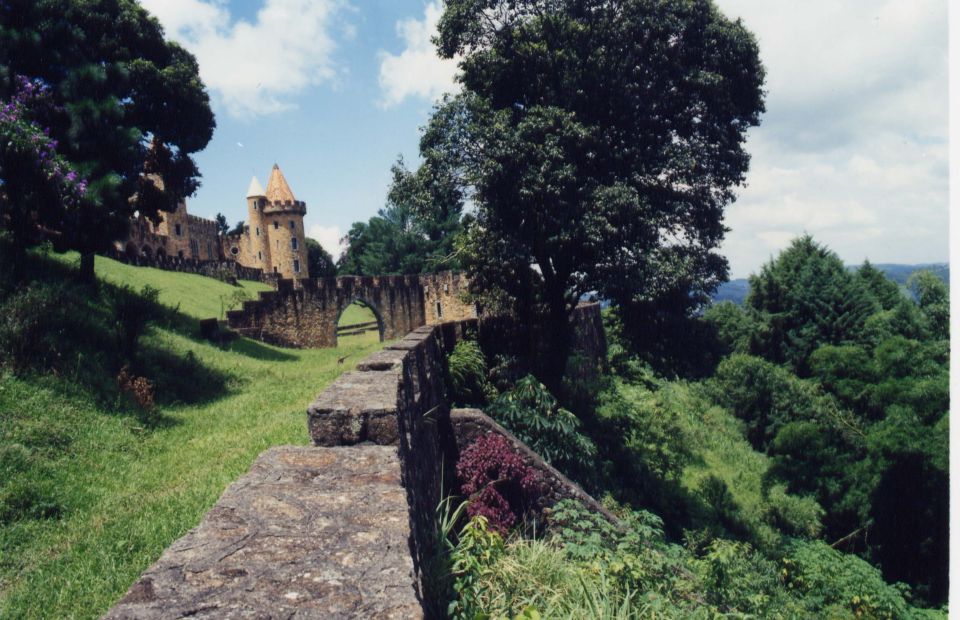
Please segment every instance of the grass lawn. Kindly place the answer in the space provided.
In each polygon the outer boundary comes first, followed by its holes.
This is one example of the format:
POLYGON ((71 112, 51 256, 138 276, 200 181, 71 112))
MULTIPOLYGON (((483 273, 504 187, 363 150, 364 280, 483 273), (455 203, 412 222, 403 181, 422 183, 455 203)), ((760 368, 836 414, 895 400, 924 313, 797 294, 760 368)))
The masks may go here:
MULTIPOLYGON (((0 507, 26 506, 20 513, 0 510, 0 618, 95 618, 105 612, 170 543, 196 525, 229 483, 246 471, 259 452, 279 444, 308 444, 304 413, 309 402, 342 372, 381 346, 376 331, 343 339, 338 349, 289 351, 242 338, 223 348, 198 340, 182 324, 159 325, 144 337, 143 346, 174 367, 184 369, 181 385, 172 380, 158 387, 158 419, 148 425, 123 402, 112 403, 63 374, 19 377, 0 373, 0 507), (162 389, 176 395, 181 387, 184 398, 163 398, 162 389), (343 355, 349 355, 346 365, 336 364, 343 355)), ((160 302, 193 319, 219 316, 222 298, 240 291, 252 297, 263 285, 245 282, 238 288, 204 277, 129 266, 98 257, 97 276, 114 284, 151 285, 161 290, 160 302)))

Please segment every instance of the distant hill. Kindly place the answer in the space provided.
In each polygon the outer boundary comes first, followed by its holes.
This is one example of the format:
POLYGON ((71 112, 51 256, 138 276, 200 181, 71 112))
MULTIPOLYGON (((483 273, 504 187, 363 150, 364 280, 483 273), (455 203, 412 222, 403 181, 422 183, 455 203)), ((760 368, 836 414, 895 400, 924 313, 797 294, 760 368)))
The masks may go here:
MULTIPOLYGON (((907 265, 901 264, 874 264, 873 266, 881 271, 900 286, 905 286, 907 280, 912 273, 919 270, 929 270, 942 279, 949 287, 949 265, 945 263, 907 265)), ((730 301, 741 305, 749 292, 749 281, 744 278, 732 280, 721 285, 713 297, 713 302, 730 301)), ((856 270, 859 266, 847 266, 848 270, 856 270)))

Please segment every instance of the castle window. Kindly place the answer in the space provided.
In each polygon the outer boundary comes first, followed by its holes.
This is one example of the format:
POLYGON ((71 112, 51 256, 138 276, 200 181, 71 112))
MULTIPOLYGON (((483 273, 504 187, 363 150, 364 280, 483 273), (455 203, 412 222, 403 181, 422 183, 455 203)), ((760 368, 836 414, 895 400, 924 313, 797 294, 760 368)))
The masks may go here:
POLYGON ((200 252, 200 247, 198 239, 190 239, 190 246, 192 258, 198 259, 200 252))
POLYGON ((292 250, 298 250, 298 240, 296 237, 292 237, 291 240, 291 246, 292 250))
POLYGON ((239 254, 239 250, 236 246, 232 247, 230 251, 232 255, 236 256, 239 254))
POLYGON ((175 224, 175 235, 178 236, 182 236, 182 229, 181 224, 175 224))
POLYGON ((262 252, 258 251, 258 260, 261 260, 262 262, 262 252))
POLYGON ((295 230, 296 228, 294 220, 289 222, 290 228, 291 230, 295 230))
POLYGON ((278 273, 278 268, 279 267, 275 266, 274 265, 273 270, 275 274, 278 273))
POLYGON ((275 230, 279 229, 279 221, 274 221, 274 228, 275 230))
POLYGON ((442 309, 441 302, 437 300, 436 304, 436 308, 437 318, 442 318, 443 314, 442 313, 442 309))
POLYGON ((256 227, 256 236, 260 237, 260 228, 258 227, 256 227))
POLYGON ((300 261, 296 259, 294 259, 293 264, 293 269, 294 273, 299 273, 300 271, 300 261))

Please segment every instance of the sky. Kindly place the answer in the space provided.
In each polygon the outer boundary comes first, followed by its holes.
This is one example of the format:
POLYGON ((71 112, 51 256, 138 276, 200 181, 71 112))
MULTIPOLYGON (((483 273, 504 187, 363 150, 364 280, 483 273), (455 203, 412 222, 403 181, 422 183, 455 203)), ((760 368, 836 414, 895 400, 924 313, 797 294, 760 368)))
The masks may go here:
MULTIPOLYGON (((760 126, 751 130, 746 149, 753 155, 747 184, 727 211, 728 234, 721 251, 730 260, 732 278, 750 275, 798 235, 809 233, 838 253, 846 263, 912 263, 945 262, 949 256, 947 34, 947 0, 716 0, 727 17, 739 18, 756 34, 767 73, 767 109, 760 126)), ((195 53, 219 124, 210 145, 196 156, 204 184, 188 202, 190 212, 209 218, 222 211, 232 224, 246 217, 245 191, 255 174, 264 184, 274 163, 279 164, 298 199, 307 201, 307 232, 337 256, 339 240, 354 222, 374 216, 384 205, 392 165, 401 155, 409 165, 416 165, 419 134, 440 94, 456 90, 456 62, 438 59, 430 41, 441 11, 440 0, 140 0, 164 25, 167 35, 195 53)))

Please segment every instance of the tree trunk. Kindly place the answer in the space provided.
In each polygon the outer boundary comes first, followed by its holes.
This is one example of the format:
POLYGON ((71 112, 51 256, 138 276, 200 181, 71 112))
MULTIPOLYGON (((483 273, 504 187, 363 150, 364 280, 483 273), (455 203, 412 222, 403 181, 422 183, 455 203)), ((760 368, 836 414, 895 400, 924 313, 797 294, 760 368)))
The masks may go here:
POLYGON ((92 252, 82 252, 80 259, 80 277, 85 282, 91 283, 95 281, 95 254, 92 252))
POLYGON ((548 312, 541 335, 545 342, 542 352, 543 358, 540 364, 543 374, 542 381, 555 396, 561 396, 564 376, 572 344, 572 332, 573 328, 563 290, 556 292, 548 292, 549 297, 548 312))

